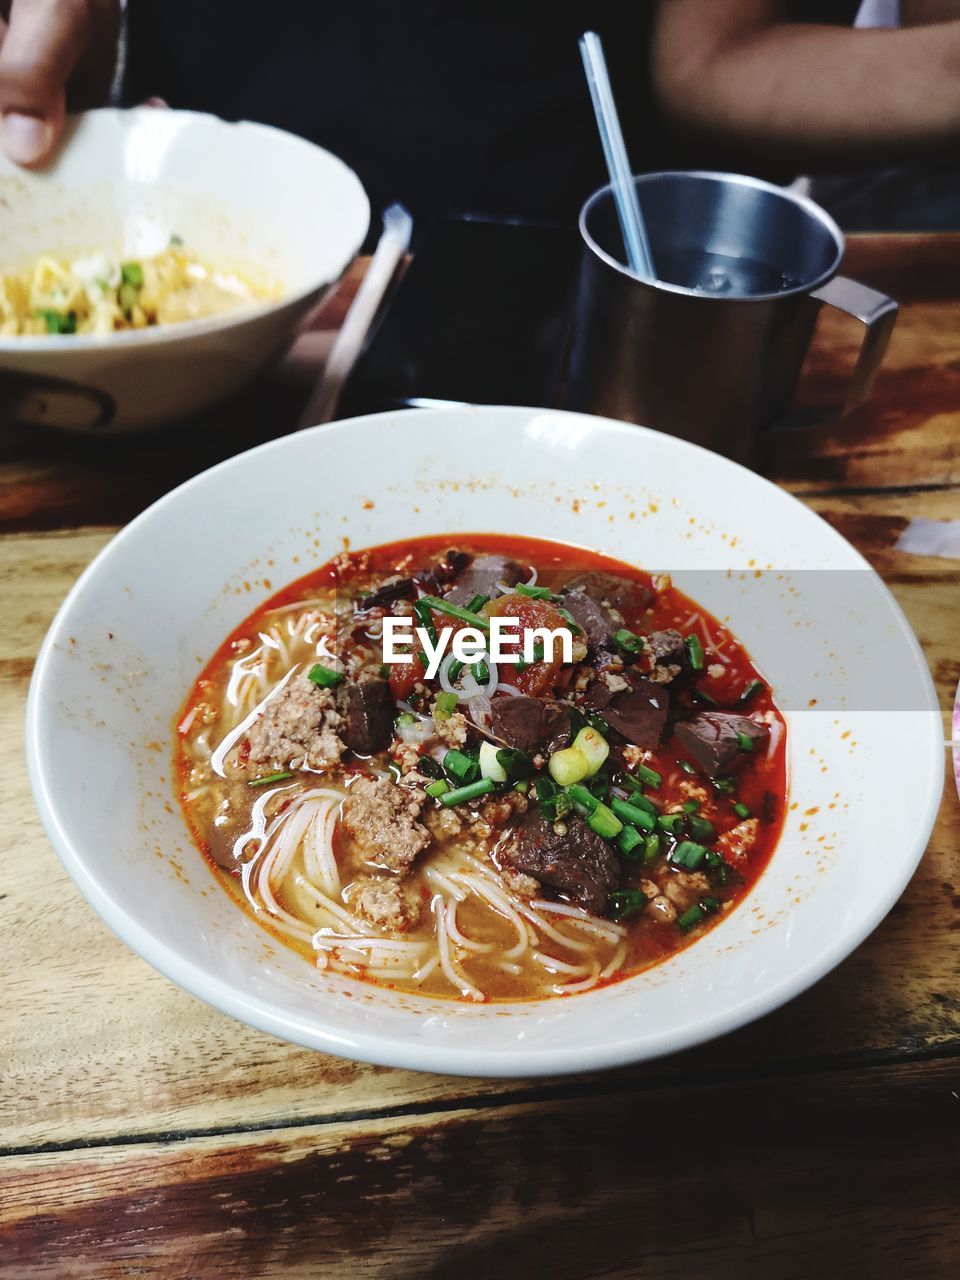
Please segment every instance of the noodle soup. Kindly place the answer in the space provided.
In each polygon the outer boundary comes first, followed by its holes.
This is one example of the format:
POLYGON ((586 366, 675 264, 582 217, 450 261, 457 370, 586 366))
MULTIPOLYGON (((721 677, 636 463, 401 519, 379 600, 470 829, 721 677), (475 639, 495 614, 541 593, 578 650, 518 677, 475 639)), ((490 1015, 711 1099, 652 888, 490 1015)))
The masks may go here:
POLYGON ((180 799, 198 844, 240 907, 318 966, 400 989, 476 1001, 568 996, 637 973, 689 944, 732 910, 762 872, 779 835, 785 804, 785 725, 769 690, 737 638, 668 581, 574 547, 517 537, 445 535, 341 555, 268 601, 229 637, 201 674, 184 706, 176 734, 180 799), (401 660, 384 662, 387 619, 400 619, 412 638, 401 660), (458 658, 451 643, 470 631, 488 646, 470 662, 458 658), (515 623, 519 639, 494 661, 492 637, 507 618, 515 623), (524 652, 520 641, 527 633, 546 636, 524 652))

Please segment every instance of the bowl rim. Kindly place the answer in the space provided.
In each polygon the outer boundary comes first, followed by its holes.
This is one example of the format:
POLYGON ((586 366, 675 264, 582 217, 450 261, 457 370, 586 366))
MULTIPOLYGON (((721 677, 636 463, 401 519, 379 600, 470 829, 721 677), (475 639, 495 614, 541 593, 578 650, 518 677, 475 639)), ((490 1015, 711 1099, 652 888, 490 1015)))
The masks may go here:
MULTIPOLYGON (((78 596, 92 577, 102 572, 123 541, 151 520, 157 510, 187 490, 203 485, 211 474, 249 465, 249 460, 314 438, 362 430, 365 425, 397 419, 397 410, 342 420, 275 438, 206 469, 165 494, 118 531, 81 574, 59 608, 41 646, 30 683, 26 714, 26 756, 32 791, 41 822, 63 865, 90 906, 124 942, 161 974, 202 1001, 250 1026, 308 1048, 377 1065, 470 1077, 507 1078, 542 1077, 620 1067, 694 1047, 765 1016, 818 982, 862 944, 884 919, 910 882, 924 853, 940 807, 945 783, 946 756, 940 706, 930 670, 915 634, 893 594, 862 554, 825 520, 791 493, 742 465, 720 457, 721 464, 745 475, 747 482, 770 489, 820 523, 846 554, 876 578, 916 663, 927 698, 928 744, 931 767, 925 771, 926 787, 918 805, 915 843, 885 892, 854 928, 838 931, 823 947, 770 985, 705 1018, 690 1021, 681 1028, 568 1047, 475 1049, 420 1041, 392 1032, 326 1027, 276 1010, 267 1002, 249 995, 189 960, 130 916, 101 882, 91 875, 59 816, 53 794, 54 782, 39 750, 40 717, 44 686, 60 633, 78 596)), ((716 462, 719 456, 700 446, 636 425, 564 410, 548 410, 551 416, 582 420, 623 437, 667 439, 693 462, 705 454, 716 462)), ((518 406, 470 406, 459 409, 522 419, 545 411, 518 406)), ((432 418, 436 409, 402 410, 405 420, 432 418)), ((593 992, 570 998, 588 1002, 593 992)), ((542 1001, 518 1002, 535 1009, 542 1001)))
MULTIPOLYGON (((275 299, 263 299, 221 314, 139 329, 103 334, 52 334, 0 336, 0 354, 99 351, 191 341, 207 334, 222 332, 256 319, 318 300, 322 291, 338 283, 353 263, 369 231, 371 219, 370 200, 357 174, 336 154, 306 138, 275 126, 248 120, 229 121, 209 112, 141 106, 127 109, 106 106, 68 116, 67 130, 69 135, 88 119, 112 120, 124 131, 145 115, 163 111, 168 115, 208 124, 214 128, 252 133, 271 139, 282 138, 308 151, 321 154, 339 170, 354 198, 358 197, 363 214, 362 225, 339 273, 333 277, 314 280, 275 299)), ((17 175, 29 182, 32 170, 22 170, 17 175)))

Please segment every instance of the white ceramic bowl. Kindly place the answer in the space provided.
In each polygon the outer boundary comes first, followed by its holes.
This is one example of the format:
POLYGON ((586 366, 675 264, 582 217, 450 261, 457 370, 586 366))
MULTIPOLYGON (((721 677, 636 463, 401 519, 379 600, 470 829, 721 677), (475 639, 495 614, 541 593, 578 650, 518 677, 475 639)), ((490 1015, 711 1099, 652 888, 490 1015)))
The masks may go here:
POLYGON ((890 909, 917 865, 934 820, 945 773, 942 725, 923 655, 893 599, 855 550, 800 503, 749 471, 689 444, 644 429, 585 416, 521 409, 420 410, 348 421, 283 438, 221 464, 164 497, 115 538, 77 583, 49 631, 32 680, 28 714, 28 758, 35 798, 50 838, 80 889, 109 925, 159 971, 209 1003, 278 1036, 344 1056, 441 1072, 528 1076, 615 1065, 683 1048, 756 1018, 812 984, 854 949, 890 909), (403 995, 320 972, 264 933, 218 888, 171 801, 172 721, 201 664, 260 600, 338 552, 420 533, 484 531, 519 532, 582 544, 663 571, 736 629, 766 673, 788 718, 791 809, 772 861, 747 899, 704 938, 658 967, 602 990, 552 1001, 481 1006, 403 995))
POLYGON ((175 325, 108 335, 0 337, 0 370, 15 374, 4 407, 5 415, 77 431, 127 431, 164 423, 197 411, 238 389, 292 340, 301 319, 348 266, 366 236, 370 204, 355 174, 333 155, 299 137, 255 123, 227 123, 209 115, 143 108, 130 111, 98 110, 73 118, 55 162, 40 172, 23 171, 0 154, 0 271, 20 268, 42 253, 71 256, 100 247, 127 259, 159 252, 175 233, 203 257, 282 285, 281 299, 260 307, 175 325))

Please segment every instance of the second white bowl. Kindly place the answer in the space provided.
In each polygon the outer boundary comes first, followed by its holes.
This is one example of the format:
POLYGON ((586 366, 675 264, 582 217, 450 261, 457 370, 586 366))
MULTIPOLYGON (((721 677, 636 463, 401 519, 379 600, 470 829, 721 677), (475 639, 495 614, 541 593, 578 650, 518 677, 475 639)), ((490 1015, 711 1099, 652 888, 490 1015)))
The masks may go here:
POLYGON ((370 206, 357 176, 335 156, 301 138, 258 124, 225 122, 208 115, 143 108, 131 111, 99 110, 72 119, 56 161, 43 171, 23 171, 0 154, 0 224, 3 270, 16 269, 43 253, 68 256, 101 248, 125 258, 147 256, 165 248, 174 233, 201 256, 280 284, 283 296, 261 306, 185 323, 113 334, 0 338, 0 394, 5 394, 4 416, 80 432, 131 431, 172 421, 199 410, 236 391, 291 341, 302 318, 352 261, 368 230, 370 206))

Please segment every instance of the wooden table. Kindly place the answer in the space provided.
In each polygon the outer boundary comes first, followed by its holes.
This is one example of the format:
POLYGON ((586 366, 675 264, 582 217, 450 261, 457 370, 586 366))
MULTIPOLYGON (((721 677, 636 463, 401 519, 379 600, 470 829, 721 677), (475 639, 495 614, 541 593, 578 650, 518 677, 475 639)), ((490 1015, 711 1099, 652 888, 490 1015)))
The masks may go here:
MULTIPOLYGON (((202 435, 195 428, 99 447, 13 434, 0 437, 0 697, 4 850, 0 888, 0 1092, 0 1273, 4 1277, 398 1277, 676 1277, 955 1276, 960 1268, 960 808, 950 786, 927 855, 904 897, 869 941, 816 988, 762 1021, 701 1049, 632 1069, 549 1081, 460 1080, 377 1068, 310 1053, 235 1023, 173 987, 119 942, 83 903, 50 849, 34 813, 22 759, 21 728, 26 687, 39 643, 64 592, 116 529, 159 494, 215 460, 286 429, 305 390, 304 369, 295 361, 259 387, 240 419, 226 409, 202 435)), ((903 605, 926 650, 946 712, 960 676, 960 562, 906 556, 894 544, 909 520, 960 518, 960 236, 855 238, 846 269, 906 303, 873 403, 848 424, 785 432, 773 443, 764 468, 848 536, 882 572, 903 605)), ((804 394, 809 402, 830 403, 852 360, 858 331, 839 316, 823 316, 804 394)), ((325 316, 332 328, 350 292, 350 280, 325 316)))

